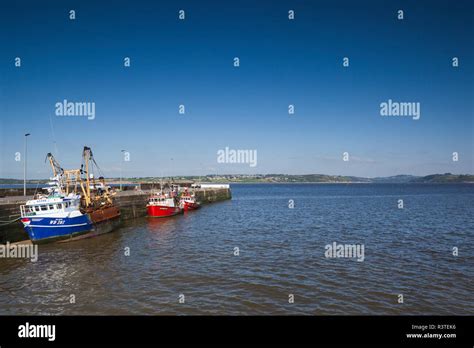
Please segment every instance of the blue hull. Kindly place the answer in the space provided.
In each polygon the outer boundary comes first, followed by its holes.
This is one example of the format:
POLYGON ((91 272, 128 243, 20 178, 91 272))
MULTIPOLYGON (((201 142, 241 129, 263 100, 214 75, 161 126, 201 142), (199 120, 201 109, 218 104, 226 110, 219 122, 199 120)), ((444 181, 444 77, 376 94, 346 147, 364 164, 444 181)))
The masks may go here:
POLYGON ((87 214, 72 218, 49 218, 31 217, 30 220, 31 220, 30 224, 24 227, 31 240, 36 242, 43 241, 49 241, 55 239, 63 239, 72 237, 82 233, 86 233, 92 230, 93 226, 87 214))

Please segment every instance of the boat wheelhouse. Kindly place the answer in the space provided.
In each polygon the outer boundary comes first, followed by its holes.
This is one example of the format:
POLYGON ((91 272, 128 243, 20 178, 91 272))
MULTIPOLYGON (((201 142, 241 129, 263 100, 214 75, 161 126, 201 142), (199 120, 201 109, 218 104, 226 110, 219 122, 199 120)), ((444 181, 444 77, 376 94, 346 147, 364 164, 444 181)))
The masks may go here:
POLYGON ((177 202, 175 197, 171 197, 167 194, 159 193, 150 196, 148 201, 147 208, 148 216, 153 217, 164 217, 173 216, 178 214, 182 212, 182 210, 179 206, 177 202))
POLYGON ((57 240, 70 238, 91 231, 93 227, 90 219, 88 215, 81 212, 80 207, 81 196, 73 194, 66 196, 56 193, 28 201, 20 207, 21 217, 21 221, 31 240, 35 242, 57 240))
POLYGON ((180 208, 184 210, 185 211, 195 210, 200 208, 200 206, 199 202, 197 202, 194 194, 189 194, 186 190, 180 197, 179 204, 180 208))

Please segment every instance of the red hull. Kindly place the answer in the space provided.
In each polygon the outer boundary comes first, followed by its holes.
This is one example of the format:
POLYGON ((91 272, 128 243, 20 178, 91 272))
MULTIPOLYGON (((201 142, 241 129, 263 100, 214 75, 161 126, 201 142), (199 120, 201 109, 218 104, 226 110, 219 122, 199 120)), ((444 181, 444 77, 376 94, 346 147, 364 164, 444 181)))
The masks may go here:
POLYGON ((175 215, 181 213, 181 209, 178 207, 172 207, 153 205, 151 205, 147 207, 148 212, 148 216, 153 217, 167 217, 175 215))
POLYGON ((183 207, 184 211, 186 211, 195 210, 200 208, 200 205, 197 203, 184 202, 183 207))

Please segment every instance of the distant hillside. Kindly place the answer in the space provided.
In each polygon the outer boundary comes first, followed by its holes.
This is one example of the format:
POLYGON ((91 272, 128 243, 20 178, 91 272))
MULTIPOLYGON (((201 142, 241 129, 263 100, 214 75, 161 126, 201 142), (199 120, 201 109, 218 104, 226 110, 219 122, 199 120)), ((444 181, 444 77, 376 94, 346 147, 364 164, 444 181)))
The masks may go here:
MULTIPOLYGON (((192 176, 174 177, 174 179, 186 180, 202 182, 219 183, 381 183, 459 183, 474 182, 474 175, 455 175, 449 173, 445 174, 436 174, 423 177, 408 175, 400 175, 385 177, 368 178, 352 176, 339 176, 320 174, 294 175, 278 174, 233 174, 209 175, 200 177, 192 176)), ((151 181, 159 181, 159 178, 146 178, 151 181)), ((133 181, 139 181, 144 180, 144 178, 134 178, 133 181)))
POLYGON ((419 179, 420 177, 409 175, 395 175, 397 176, 383 177, 378 177, 371 179, 371 182, 378 183, 407 183, 412 182, 415 180, 419 179))
POLYGON ((443 174, 435 174, 422 177, 413 179, 411 182, 422 183, 474 183, 474 175, 459 175, 448 173, 443 174))
POLYGON ((445 174, 435 174, 421 177, 410 175, 400 175, 385 177, 368 178, 351 176, 336 176, 320 174, 296 175, 273 174, 259 175, 211 175, 200 177, 181 177, 185 179, 203 182, 217 182, 268 183, 381 183, 379 184, 388 183, 474 183, 474 175, 455 175, 447 173, 445 174))
MULTIPOLYGON (((351 176, 336 176, 320 174, 296 175, 272 174, 268 174, 270 175, 256 176, 254 179, 255 181, 262 182, 301 183, 339 183, 362 182, 370 182, 370 179, 366 178, 351 176)), ((242 181, 246 181, 247 178, 242 178, 241 177, 242 181)))
MULTIPOLYGON (((422 177, 409 175, 399 175, 387 177, 383 177, 367 178, 351 176, 339 176, 320 174, 292 175, 280 174, 228 174, 216 175, 194 176, 175 176, 171 180, 183 180, 207 183, 381 183, 379 184, 388 183, 474 183, 474 175, 467 174, 463 175, 459 175, 448 173, 443 174, 434 174, 422 177)), ((161 180, 168 181, 170 178, 148 177, 137 177, 133 178, 123 178, 123 182, 135 183, 138 182, 160 182, 161 180)), ((22 184, 24 180, 18 179, 0 179, 0 184, 22 184)), ((27 184, 43 184, 48 182, 48 180, 28 180, 27 184)), ((119 183, 119 178, 109 178, 105 181, 119 183)))

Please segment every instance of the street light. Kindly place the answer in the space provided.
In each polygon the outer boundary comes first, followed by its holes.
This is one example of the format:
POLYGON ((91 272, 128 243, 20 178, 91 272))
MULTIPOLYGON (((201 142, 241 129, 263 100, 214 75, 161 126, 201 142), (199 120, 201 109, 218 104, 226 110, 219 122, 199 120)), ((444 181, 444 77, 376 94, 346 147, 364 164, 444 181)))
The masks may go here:
POLYGON ((171 158, 170 159, 170 182, 171 182, 173 181, 172 176, 173 164, 173 160, 175 159, 171 158))
POLYGON ((27 162, 27 138, 30 134, 31 133, 28 133, 24 134, 24 171, 24 196, 26 196, 26 180, 27 162))
MULTIPOLYGON (((120 163, 120 191, 122 191, 122 169, 123 159, 123 155, 120 163)), ((122 155, 125 152, 127 151, 125 150, 121 150, 122 155)))

